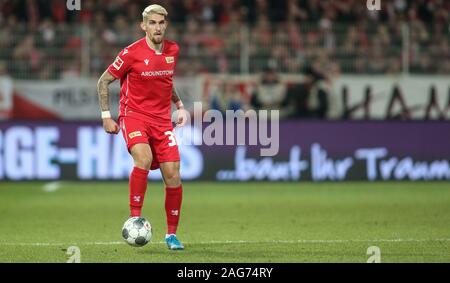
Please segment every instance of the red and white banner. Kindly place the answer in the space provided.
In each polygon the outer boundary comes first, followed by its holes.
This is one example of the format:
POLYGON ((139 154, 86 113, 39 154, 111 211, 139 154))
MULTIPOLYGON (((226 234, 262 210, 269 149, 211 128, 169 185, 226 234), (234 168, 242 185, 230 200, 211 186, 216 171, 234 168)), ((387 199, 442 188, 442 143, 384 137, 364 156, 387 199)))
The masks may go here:
MULTIPOLYGON (((428 76, 393 77, 389 76, 342 76, 327 86, 329 105, 327 117, 331 119, 384 119, 388 118, 413 119, 450 119, 450 77, 428 76)), ((78 79, 74 80, 50 81, 14 81, 14 105, 12 117, 20 119, 63 120, 96 120, 100 118, 97 91, 97 81, 92 79, 78 79)), ((177 78, 175 84, 186 108, 192 110, 194 102, 204 102, 204 109, 209 109, 213 97, 223 97, 229 88, 237 91, 244 104, 248 102, 251 95, 258 85, 258 76, 222 75, 203 75, 190 78, 177 78)), ((111 85, 111 96, 110 100, 113 117, 117 117, 119 85, 117 81, 111 85)), ((282 84, 286 85, 299 84, 303 82, 303 77, 299 75, 280 76, 282 84)), ((11 89, 7 83, 0 87, 8 98, 11 89)), ((308 103, 314 104, 314 92, 311 92, 308 103)), ((11 105, 7 101, 6 110, 11 105)))
POLYGON ((9 118, 10 118, 13 107, 13 82, 11 78, 7 76, 1 76, 0 74, 0 120, 5 120, 9 118))

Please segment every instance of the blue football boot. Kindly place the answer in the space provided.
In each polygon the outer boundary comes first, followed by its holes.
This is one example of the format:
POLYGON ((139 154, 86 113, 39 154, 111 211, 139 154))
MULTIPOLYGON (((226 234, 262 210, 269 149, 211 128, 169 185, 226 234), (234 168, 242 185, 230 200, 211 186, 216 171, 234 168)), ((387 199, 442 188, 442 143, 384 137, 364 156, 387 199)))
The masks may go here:
POLYGON ((166 238, 166 242, 169 249, 172 250, 183 250, 184 248, 184 247, 177 238, 176 235, 172 234, 170 236, 166 238))

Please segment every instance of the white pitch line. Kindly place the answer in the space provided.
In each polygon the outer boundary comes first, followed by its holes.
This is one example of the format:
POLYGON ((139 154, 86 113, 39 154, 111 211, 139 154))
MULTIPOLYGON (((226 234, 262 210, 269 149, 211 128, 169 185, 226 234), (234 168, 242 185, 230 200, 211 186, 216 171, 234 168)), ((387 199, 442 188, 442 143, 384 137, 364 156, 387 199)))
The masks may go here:
MULTIPOLYGON (((348 243, 365 243, 388 242, 450 242, 450 238, 442 238, 440 239, 380 239, 364 240, 360 239, 348 240, 279 240, 257 241, 246 241, 242 240, 230 241, 211 241, 189 242, 184 242, 182 243, 194 245, 199 244, 304 244, 327 243, 331 244, 348 243)), ((73 243, 6 243, 1 243, 0 241, 0 246, 58 246, 81 245, 79 246, 88 245, 123 245, 127 243, 120 241, 111 241, 109 242, 95 242, 73 243)), ((157 242, 151 242, 151 244, 166 244, 162 241, 157 242)))
POLYGON ((46 192, 54 192, 61 188, 62 186, 62 182, 60 181, 56 181, 47 183, 43 186, 43 190, 46 192))

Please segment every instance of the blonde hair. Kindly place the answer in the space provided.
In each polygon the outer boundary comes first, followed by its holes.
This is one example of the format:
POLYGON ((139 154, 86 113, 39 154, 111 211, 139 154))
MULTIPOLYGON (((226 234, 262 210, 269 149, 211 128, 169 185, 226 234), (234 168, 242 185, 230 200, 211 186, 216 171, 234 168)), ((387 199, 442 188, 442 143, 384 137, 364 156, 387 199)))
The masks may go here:
POLYGON ((160 5, 156 4, 152 4, 145 8, 142 14, 144 20, 151 14, 157 14, 162 15, 165 17, 169 16, 168 15, 168 13, 166 9, 160 5))

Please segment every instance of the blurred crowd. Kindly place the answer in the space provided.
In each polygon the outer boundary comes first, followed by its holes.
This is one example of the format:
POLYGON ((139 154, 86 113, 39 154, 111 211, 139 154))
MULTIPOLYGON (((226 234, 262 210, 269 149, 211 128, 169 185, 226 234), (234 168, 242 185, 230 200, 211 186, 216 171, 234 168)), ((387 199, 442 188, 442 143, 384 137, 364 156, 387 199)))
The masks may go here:
POLYGON ((365 0, 210 0, 171 0, 159 1, 137 0, 81 0, 82 11, 69 11, 66 7, 66 0, 1 0, 0 5, 0 61, 6 61, 8 70, 14 78, 54 79, 80 75, 98 76, 111 61, 119 50, 143 35, 137 23, 141 20, 141 11, 150 3, 160 3, 168 9, 171 25, 166 36, 181 44, 181 58, 177 71, 181 74, 258 72, 268 67, 284 73, 301 73, 315 62, 320 62, 320 67, 328 72, 383 74, 395 74, 404 71, 406 59, 408 70, 413 73, 450 74, 450 0, 396 0, 382 1, 381 11, 368 11, 365 0), (404 23, 408 23, 409 29, 405 32, 404 23))

